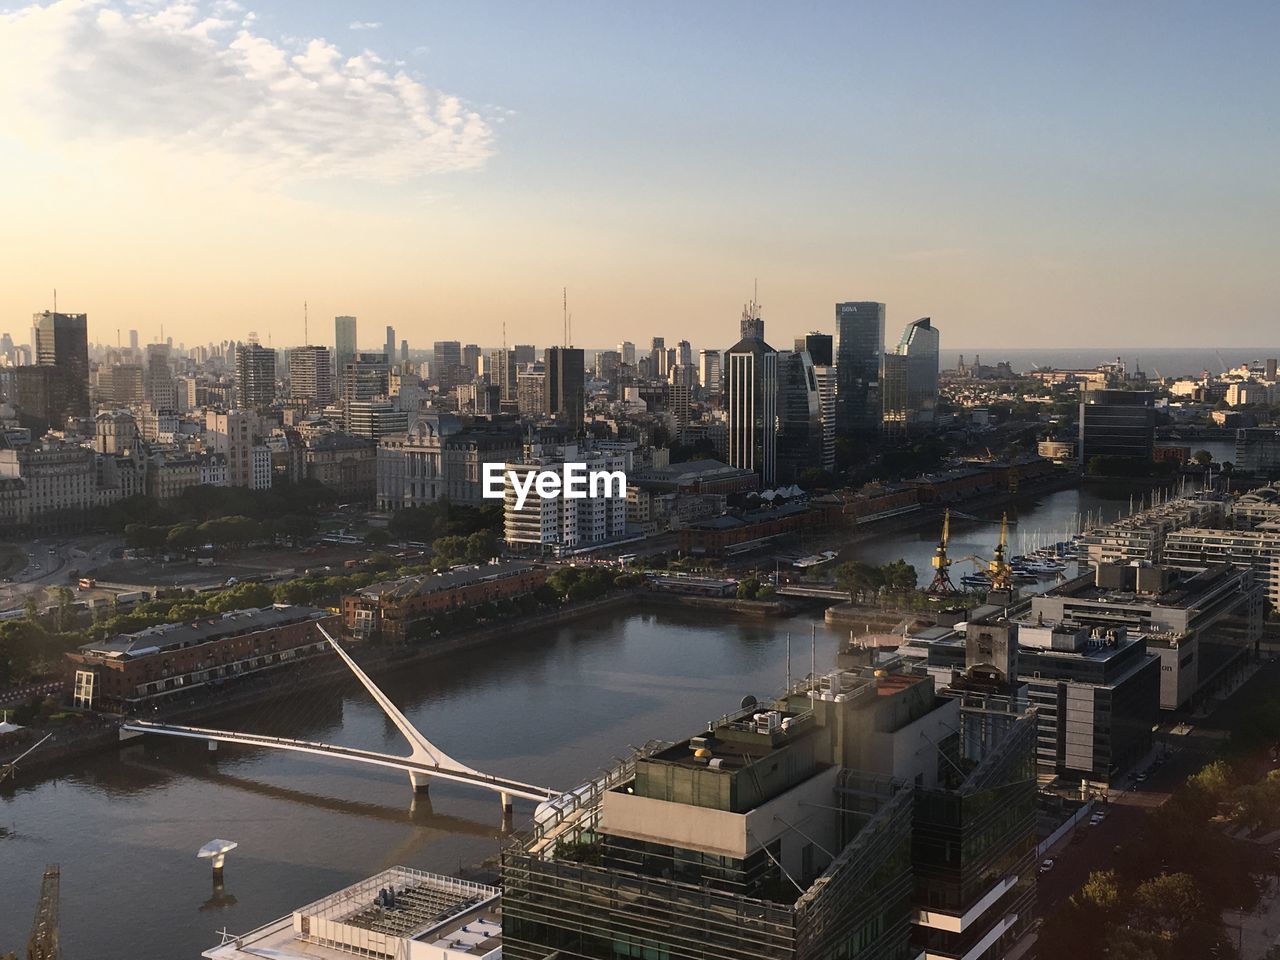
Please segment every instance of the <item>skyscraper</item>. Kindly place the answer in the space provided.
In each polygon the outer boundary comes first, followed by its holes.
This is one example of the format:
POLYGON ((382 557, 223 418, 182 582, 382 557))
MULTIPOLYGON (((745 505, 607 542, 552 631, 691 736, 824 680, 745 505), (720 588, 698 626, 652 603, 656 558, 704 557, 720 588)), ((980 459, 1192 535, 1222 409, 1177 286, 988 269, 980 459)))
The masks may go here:
POLYGON ((807 351, 781 353, 777 354, 778 386, 777 474, 779 483, 795 483, 805 471, 819 467, 823 459, 823 431, 819 390, 812 359, 807 351))
POLYGON ((634 367, 636 362, 636 348, 634 343, 630 341, 624 341, 619 344, 618 350, 621 355, 621 362, 629 366, 634 367))
POLYGON ((575 433, 582 428, 584 417, 584 352, 581 348, 563 347, 549 347, 546 352, 545 404, 544 412, 575 433))
POLYGON ((431 377, 436 383, 441 393, 446 393, 459 383, 462 372, 462 349, 460 341, 435 341, 433 347, 433 361, 431 371, 431 377))
POLYGON ((818 332, 811 332, 805 336, 795 338, 795 352, 809 352, 815 367, 828 366, 833 366, 833 337, 829 334, 825 334, 818 332))
POLYGON ((129 332, 129 337, 130 349, 136 353, 139 349, 139 335, 137 329, 131 329, 129 332))
MULTIPOLYGON (((777 404, 778 394, 778 354, 759 336, 743 338, 726 352, 726 402, 728 413, 728 457, 730 465, 758 472, 764 487, 771 487, 776 481, 777 404)), ((763 326, 757 311, 744 311, 744 320, 749 312, 753 313, 753 322, 747 329, 763 334, 763 326)))
POLYGON ((654 378, 665 378, 667 364, 667 357, 664 337, 653 337, 651 342, 649 375, 654 378))
POLYGON ((335 321, 335 341, 334 358, 336 375, 340 378, 346 366, 354 361, 357 349, 357 318, 353 316, 336 316, 335 321))
POLYGON ((835 362, 837 381, 837 423, 842 430, 864 432, 880 430, 882 411, 879 389, 884 339, 885 304, 876 302, 844 302, 836 304, 835 362))
POLYGON ((85 314, 71 314, 46 311, 34 315, 33 320, 35 361, 37 365, 57 367, 65 384, 66 410, 55 412, 60 416, 87 416, 89 412, 89 397, 88 390, 89 370, 87 336, 87 318, 85 314))
POLYGON ((886 426, 893 424, 908 426, 932 422, 936 404, 939 367, 939 332, 931 325, 931 319, 926 317, 907 325, 893 354, 886 354, 884 365, 883 407, 886 426))
POLYGON ((479 374, 479 363, 483 352, 479 345, 472 343, 464 346, 462 350, 462 379, 468 383, 479 374))
POLYGON ((387 325, 385 329, 385 347, 384 351, 388 359, 388 362, 394 362, 396 357, 396 334, 393 326, 387 325))
POLYGON ((174 410, 177 406, 177 391, 172 369, 169 362, 170 348, 166 343, 147 344, 146 355, 146 369, 144 385, 146 399, 150 401, 155 410, 174 410))
POLYGON ((318 404, 327 404, 334 400, 333 360, 329 348, 322 346, 303 346, 292 349, 289 356, 290 393, 293 398, 314 401, 318 404))
POLYGON ((270 405, 275 397, 275 375, 276 359, 274 350, 260 345, 254 341, 238 345, 236 356, 237 389, 240 406, 256 408, 270 405))
POLYGON ((722 392, 721 369, 721 352, 717 350, 711 350, 703 349, 700 354, 700 378, 703 389, 709 398, 718 398, 722 392))

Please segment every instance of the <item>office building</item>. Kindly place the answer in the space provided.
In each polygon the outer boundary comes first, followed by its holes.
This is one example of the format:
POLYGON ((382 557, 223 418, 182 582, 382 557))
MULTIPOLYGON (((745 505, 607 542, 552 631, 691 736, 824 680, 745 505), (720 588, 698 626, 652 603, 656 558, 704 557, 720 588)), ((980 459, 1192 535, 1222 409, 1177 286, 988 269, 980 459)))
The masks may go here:
POLYGON ((106 376, 100 379, 100 394, 102 400, 122 406, 140 404, 147 401, 146 378, 143 366, 137 363, 117 363, 107 368, 104 372, 106 376))
POLYGON ((1153 456, 1155 419, 1154 394, 1149 391, 1132 391, 1109 389, 1082 389, 1079 410, 1079 432, 1078 453, 1081 465, 1087 469, 1095 457, 1151 462, 1153 456))
POLYGON ((59 419, 65 416, 87 416, 89 412, 88 386, 89 382, 89 370, 86 315, 43 311, 34 315, 33 322, 34 338, 33 349, 36 365, 58 367, 64 380, 66 406, 59 419))
POLYGON ((146 356, 145 396, 155 410, 175 411, 178 405, 177 387, 170 361, 171 348, 165 343, 147 344, 146 356))
POLYGON ((885 325, 885 304, 876 302, 844 302, 835 304, 836 333, 834 346, 837 383, 837 424, 842 431, 869 433, 880 429, 883 417, 880 390, 880 383, 885 325))
POLYGON ((384 352, 387 357, 389 362, 393 362, 397 354, 396 345, 396 334, 393 326, 387 325, 385 328, 385 337, 384 352))
POLYGON ((464 346, 462 350, 462 382, 469 382, 480 374, 480 362, 483 352, 479 345, 472 343, 464 346))
MULTIPOLYGON (((1264 590, 1251 569, 1220 564, 1178 567, 1167 564, 1103 564, 1091 573, 1032 598, 1031 618, 1047 622, 1079 625, 1103 632, 1119 628, 1130 638, 1145 638, 1147 648, 1160 659, 1159 703, 1165 710, 1184 706, 1193 695, 1208 692, 1257 652, 1265 608, 1264 590)), ((1024 664, 1019 671, 1025 676, 1030 668, 1024 664)), ((1102 650, 1116 647, 1103 643, 1102 650)))
POLYGON ((238 399, 241 406, 257 409, 269 406, 275 399, 276 354, 274 350, 260 345, 254 341, 238 345, 236 352, 236 368, 238 399))
POLYGON ((621 356, 618 351, 608 350, 601 350, 596 353, 594 375, 596 379, 607 383, 611 383, 617 380, 621 363, 621 356))
POLYGON ((333 377, 334 373, 333 356, 328 348, 323 346, 300 346, 290 351, 289 360, 290 394, 292 398, 310 401, 322 406, 335 400, 333 377))
POLYGON ((922 318, 907 325, 894 351, 885 355, 883 363, 883 416, 886 428, 903 430, 922 425, 932 425, 937 400, 939 363, 939 335, 930 318, 922 318))
POLYGON ((814 365, 814 376, 818 388, 822 434, 822 446, 821 469, 833 474, 836 467, 836 429, 837 419, 836 372, 834 366, 824 366, 814 365))
POLYGON ((347 365, 355 361, 357 350, 357 318, 353 316, 336 316, 335 321, 335 347, 334 351, 335 371, 340 379, 347 365))
POLYGON ((371 398, 350 401, 346 406, 346 429, 351 435, 377 441, 384 437, 405 433, 409 429, 411 416, 410 412, 399 408, 392 400, 384 398, 371 398))
POLYGON ((636 347, 634 343, 630 341, 624 341, 619 344, 618 350, 621 356, 621 362, 628 367, 634 368, 636 363, 636 347))
POLYGON ((459 383, 463 377, 462 360, 462 344, 458 341, 436 341, 433 345, 433 360, 431 368, 431 378, 437 386, 441 394, 445 394, 459 383))
POLYGON ((409 347, 407 339, 402 339, 400 343, 399 359, 402 367, 408 364, 409 356, 409 347))
POLYGON ((812 359, 814 366, 834 366, 833 338, 831 335, 818 332, 811 332, 805 336, 795 338, 795 352, 808 352, 812 359))
POLYGON ((726 352, 725 403, 728 414, 728 461, 730 465, 754 471, 760 476, 764 487, 775 485, 777 474, 777 407, 779 391, 778 355, 762 338, 743 338, 726 352))
POLYGON ((516 344, 512 349, 517 370, 527 364, 533 364, 536 360, 536 346, 527 344, 516 344))
POLYGON ((779 393, 777 403, 778 424, 776 445, 777 481, 781 484, 795 484, 806 471, 821 467, 824 459, 821 401, 815 370, 809 352, 779 352, 777 359, 779 393))
POLYGON ((708 398, 715 399, 722 394, 721 367, 722 356, 719 350, 704 349, 699 354, 699 378, 704 392, 708 398))
POLYGON ((651 341, 651 348, 649 352, 649 376, 656 379, 664 377, 667 363, 665 341, 665 337, 653 337, 651 341))
POLYGON ((135 329, 131 329, 129 332, 129 343, 130 351, 135 354, 139 351, 139 332, 135 329))
POLYGON ((932 679, 866 663, 800 682, 775 699, 758 703, 754 698, 678 743, 652 742, 546 811, 521 843, 502 852, 504 956, 511 960, 539 960, 552 955, 575 960, 611 960, 619 956, 800 960, 840 957, 890 958, 1002 956, 1033 921, 1035 785, 1030 773, 1034 720, 1013 708, 980 710, 935 694, 932 679))
POLYGON ((352 361, 347 363, 341 371, 340 398, 344 405, 359 401, 388 396, 390 387, 390 370, 388 361, 385 355, 376 353, 357 353, 352 361))
POLYGON ((585 395, 584 352, 581 348, 563 347, 550 347, 546 350, 544 387, 545 391, 544 413, 566 427, 571 434, 577 434, 583 427, 585 395))
POLYGON ((547 406, 546 389, 547 374, 543 363, 529 363, 526 368, 521 368, 516 375, 516 398, 518 413, 523 417, 538 417, 543 415, 547 406))

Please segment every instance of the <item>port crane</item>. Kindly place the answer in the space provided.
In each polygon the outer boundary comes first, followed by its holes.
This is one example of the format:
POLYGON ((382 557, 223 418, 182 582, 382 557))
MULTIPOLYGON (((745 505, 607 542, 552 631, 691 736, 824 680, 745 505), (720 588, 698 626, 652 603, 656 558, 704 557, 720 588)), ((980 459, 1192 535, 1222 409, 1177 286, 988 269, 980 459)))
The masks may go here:
POLYGON ((934 570, 934 575, 926 592, 933 594, 955 594, 959 592, 952 581, 948 571, 954 561, 948 556, 947 551, 949 540, 950 509, 945 509, 944 514, 944 520, 941 538, 935 550, 931 563, 934 570))
POLYGON ((1001 590, 1010 589, 1012 585, 1012 567, 1007 559, 1007 544, 1008 524, 1007 513, 1003 513, 1001 522, 1000 537, 988 569, 993 590, 1001 590))

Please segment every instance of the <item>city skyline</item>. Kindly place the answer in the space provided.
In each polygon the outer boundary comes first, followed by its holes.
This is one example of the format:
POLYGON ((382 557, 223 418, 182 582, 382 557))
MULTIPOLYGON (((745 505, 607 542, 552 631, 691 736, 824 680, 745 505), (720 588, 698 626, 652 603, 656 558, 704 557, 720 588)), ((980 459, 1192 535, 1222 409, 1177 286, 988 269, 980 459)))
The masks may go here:
POLYGON ((460 4, 421 10, 369 5, 360 20, 294 3, 256 10, 236 3, 128 5, 61 0, 0 13, 0 116, 5 119, 0 175, 25 184, 12 212, 17 220, 60 227, 14 231, 1 251, 22 283, 5 285, 0 302, 11 329, 61 291, 61 303, 90 315, 92 341, 113 342, 115 328, 195 342, 198 330, 257 331, 277 344, 302 343, 304 300, 316 318, 355 313, 370 331, 392 326, 413 345, 453 337, 498 344, 503 320, 522 318, 525 340, 560 343, 560 289, 568 284, 579 345, 611 345, 642 325, 718 345, 757 276, 766 317, 784 341, 824 325, 833 302, 856 299, 887 303, 890 329, 932 315, 955 345, 1067 346, 1086 337, 1119 347, 1266 340, 1273 312, 1276 191, 1266 174, 1277 143, 1261 121, 1276 88, 1261 38, 1275 34, 1277 11, 1260 5, 1237 8, 1231 18, 1180 6, 1158 18, 1091 5, 1058 12, 810 10, 807 15, 713 4, 675 14, 623 12, 607 19, 571 4, 480 15, 460 4))

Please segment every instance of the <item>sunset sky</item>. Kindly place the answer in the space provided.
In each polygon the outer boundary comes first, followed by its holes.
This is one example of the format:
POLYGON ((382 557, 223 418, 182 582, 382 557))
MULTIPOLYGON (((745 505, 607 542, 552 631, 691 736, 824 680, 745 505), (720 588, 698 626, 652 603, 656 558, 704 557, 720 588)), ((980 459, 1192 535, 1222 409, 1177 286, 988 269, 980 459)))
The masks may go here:
POLYGON ((363 345, 377 345, 388 322, 416 348, 438 338, 498 344, 505 318, 510 342, 558 342, 562 286, 568 286, 577 344, 596 348, 657 335, 725 348, 736 339, 738 316, 757 276, 769 340, 777 345, 808 329, 831 329, 835 300, 884 300, 892 339, 909 319, 932 315, 946 346, 1274 344, 1280 291, 1280 72, 1274 67, 1280 4, 1266 3, 578 3, 60 2, 11 7, 0 14, 0 157, 4 221, 0 238, 0 328, 25 343, 33 311, 51 306, 89 313, 91 340, 114 342, 117 328, 197 343, 258 334, 279 347, 303 341, 303 300, 310 302, 311 341, 331 343, 334 314, 357 314, 363 345))

